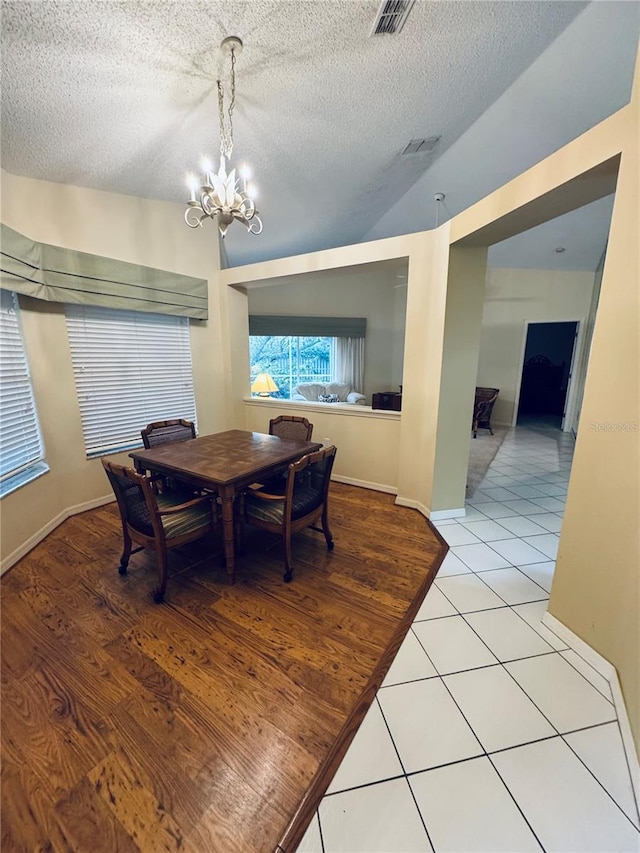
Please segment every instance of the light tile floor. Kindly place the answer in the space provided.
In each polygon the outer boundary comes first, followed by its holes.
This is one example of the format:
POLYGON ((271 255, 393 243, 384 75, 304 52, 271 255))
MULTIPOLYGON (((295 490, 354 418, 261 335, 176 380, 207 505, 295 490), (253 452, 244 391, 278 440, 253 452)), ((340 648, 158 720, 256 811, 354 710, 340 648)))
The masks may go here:
POLYGON ((549 596, 573 451, 573 438, 556 430, 519 427, 509 432, 476 494, 467 503, 467 517, 436 524, 451 548, 419 613, 298 849, 302 853, 398 853, 409 851, 465 853, 533 851, 595 853, 640 850, 640 824, 609 684, 541 622, 549 596))

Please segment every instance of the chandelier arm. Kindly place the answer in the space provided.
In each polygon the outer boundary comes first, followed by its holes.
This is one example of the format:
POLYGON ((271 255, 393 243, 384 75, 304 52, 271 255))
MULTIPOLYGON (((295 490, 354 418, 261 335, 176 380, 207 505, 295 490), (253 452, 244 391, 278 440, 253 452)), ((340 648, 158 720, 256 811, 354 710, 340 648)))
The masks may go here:
POLYGON ((254 202, 252 198, 248 197, 243 198, 241 203, 240 208, 247 219, 251 219, 255 215, 256 211, 254 202))
POLYGON ((198 215, 193 207, 188 207, 184 215, 185 221, 189 228, 196 228, 202 225, 202 221, 206 217, 198 215))
POLYGON ((251 222, 248 226, 248 231, 253 234, 258 235, 263 231, 263 225, 261 220, 258 215, 254 215, 251 222))

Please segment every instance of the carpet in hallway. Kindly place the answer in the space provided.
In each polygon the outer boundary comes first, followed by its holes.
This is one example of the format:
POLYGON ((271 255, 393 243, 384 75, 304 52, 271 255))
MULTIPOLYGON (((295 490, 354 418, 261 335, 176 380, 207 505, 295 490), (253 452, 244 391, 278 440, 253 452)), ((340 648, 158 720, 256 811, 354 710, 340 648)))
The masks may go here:
POLYGON ((493 426, 494 436, 485 430, 479 431, 476 439, 470 438, 470 445, 466 492, 466 500, 472 497, 485 475, 509 430, 508 426, 493 426))

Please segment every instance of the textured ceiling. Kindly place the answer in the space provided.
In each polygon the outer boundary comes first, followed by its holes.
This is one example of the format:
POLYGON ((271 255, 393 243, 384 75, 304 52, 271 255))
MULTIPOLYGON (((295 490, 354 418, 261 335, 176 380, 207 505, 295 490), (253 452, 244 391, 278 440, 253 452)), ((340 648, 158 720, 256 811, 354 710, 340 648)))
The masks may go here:
MULTIPOLYGON (((402 31, 395 36, 368 37, 379 0, 316 0, 174 2, 91 0, 22 0, 2 3, 2 167, 15 174, 143 197, 182 201, 187 197, 185 178, 205 154, 217 159, 219 143, 215 91, 220 61, 219 43, 226 35, 239 35, 245 46, 237 64, 237 104, 234 118, 236 158, 251 162, 260 193, 258 203, 265 230, 258 238, 233 225, 224 245, 230 266, 358 241, 505 91, 583 10, 586 3, 572 2, 429 2, 417 0, 402 31), (410 138, 442 137, 432 154, 398 157, 410 138)), ((212 222, 203 227, 213 236, 212 222)), ((410 230, 431 226, 427 221, 410 230)))

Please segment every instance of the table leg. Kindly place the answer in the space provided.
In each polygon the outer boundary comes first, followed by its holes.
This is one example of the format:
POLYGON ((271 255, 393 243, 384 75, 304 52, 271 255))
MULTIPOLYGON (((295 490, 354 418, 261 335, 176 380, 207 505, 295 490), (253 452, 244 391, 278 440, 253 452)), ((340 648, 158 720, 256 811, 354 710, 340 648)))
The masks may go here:
POLYGON ((221 497, 222 503, 222 525, 226 575, 228 584, 233 585, 235 581, 234 552, 234 509, 233 494, 227 495, 223 494, 221 497))

